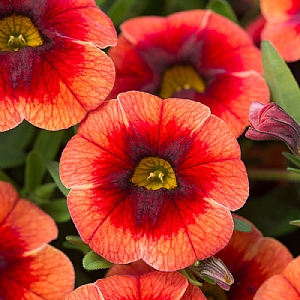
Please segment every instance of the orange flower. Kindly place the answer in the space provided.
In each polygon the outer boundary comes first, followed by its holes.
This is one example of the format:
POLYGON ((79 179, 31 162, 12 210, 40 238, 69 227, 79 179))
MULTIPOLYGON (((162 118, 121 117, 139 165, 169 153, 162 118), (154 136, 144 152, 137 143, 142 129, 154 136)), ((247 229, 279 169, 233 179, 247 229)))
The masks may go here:
POLYGON ((281 274, 273 276, 266 281, 259 289, 255 295, 254 300, 280 300, 285 299, 300 300, 300 256, 291 261, 281 274))
MULTIPOLYGON (((292 256, 286 247, 276 240, 272 238, 263 237, 256 227, 248 221, 238 216, 234 216, 244 220, 252 225, 252 232, 244 232, 234 231, 234 232, 227 246, 214 256, 215 257, 221 259, 233 276, 234 282, 231 286, 229 291, 225 291, 217 286, 204 283, 202 290, 206 296, 218 299, 242 300, 252 300, 256 292, 263 282, 272 276, 281 273, 292 259, 292 256)), ((285 298, 288 299, 295 299, 293 298, 285 298)))
POLYGON ((125 264, 142 258, 155 269, 171 271, 187 267, 196 261, 212 255, 224 247, 230 239, 233 229, 233 221, 229 210, 235 210, 243 205, 248 195, 248 180, 244 165, 240 159, 240 148, 233 134, 222 120, 210 114, 209 108, 197 102, 180 99, 162 99, 150 94, 133 91, 119 94, 118 99, 109 100, 102 104, 100 108, 90 113, 80 125, 77 134, 68 143, 62 154, 60 168, 62 182, 71 190, 68 196, 68 206, 73 220, 82 239, 97 253, 111 262, 125 264))
POLYGON ((47 243, 56 238, 57 234, 57 228, 53 220, 33 203, 23 199, 19 199, 15 189, 8 183, 4 182, 0 182, 0 199, 1 203, 0 218, 0 299, 5 300, 36 299, 61 300, 69 293, 73 290, 74 282, 74 273, 72 265, 68 258, 64 254, 47 243))
POLYGON ((261 6, 262 14, 266 20, 266 24, 262 33, 262 39, 266 39, 272 42, 284 59, 289 62, 296 61, 300 59, 300 0, 261 0, 261 6))
POLYGON ((123 266, 125 275, 116 275, 103 279, 98 280, 93 284, 88 284, 78 288, 65 299, 68 300, 79 300, 83 299, 98 300, 146 299, 183 300, 205 300, 206 298, 199 289, 194 286, 189 285, 188 282, 184 276, 177 272, 162 272, 150 270, 141 273, 137 272, 132 273, 131 275, 130 268, 126 274, 127 266, 123 266))
POLYGON ((41 0, 37 1, 25 0, 0 0, 0 92, 1 96, 0 105, 0 131, 8 130, 16 126, 24 119, 39 127, 51 130, 67 128, 80 122, 89 110, 94 109, 99 106, 111 90, 114 82, 114 65, 101 49, 116 43, 116 32, 110 19, 98 8, 93 0, 41 0))
POLYGON ((116 82, 110 97, 115 97, 118 93, 130 90, 136 90, 148 92, 159 96, 164 99, 172 97, 190 99, 204 104, 210 107, 212 113, 225 121, 236 136, 240 136, 248 124, 247 112, 251 102, 255 100, 265 103, 269 102, 269 92, 266 84, 261 75, 262 67, 260 52, 254 45, 246 32, 228 19, 208 10, 193 10, 176 13, 166 17, 139 17, 124 22, 121 26, 122 33, 119 37, 117 46, 110 49, 109 54, 116 66, 116 82))

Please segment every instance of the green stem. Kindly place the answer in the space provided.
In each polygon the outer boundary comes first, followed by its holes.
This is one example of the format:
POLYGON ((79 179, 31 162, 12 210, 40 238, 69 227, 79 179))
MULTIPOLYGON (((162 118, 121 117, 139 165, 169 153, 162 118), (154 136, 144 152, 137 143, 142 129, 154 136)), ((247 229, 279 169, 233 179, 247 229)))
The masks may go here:
POLYGON ((262 169, 264 170, 256 169, 248 169, 247 171, 249 179, 252 180, 268 181, 275 180, 284 180, 296 182, 300 182, 300 178, 299 174, 292 172, 284 170, 272 169, 262 169))

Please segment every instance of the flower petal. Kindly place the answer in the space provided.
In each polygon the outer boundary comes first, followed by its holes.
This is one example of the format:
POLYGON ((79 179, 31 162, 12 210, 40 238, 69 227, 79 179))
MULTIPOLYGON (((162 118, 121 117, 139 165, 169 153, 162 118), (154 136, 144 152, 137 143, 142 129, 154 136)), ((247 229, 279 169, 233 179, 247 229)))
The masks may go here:
MULTIPOLYGON (((87 284, 79 287, 73 292, 66 297, 65 300, 80 300, 84 299, 95 300, 105 300, 98 286, 94 284, 87 284)), ((113 298, 108 298, 111 299, 113 298)))
POLYGON ((27 251, 34 250, 51 241, 57 237, 57 228, 54 220, 33 203, 23 199, 19 199, 13 187, 9 184, 4 182, 0 182, 0 200, 4 208, 0 219, 1 245, 1 255, 8 255, 12 256, 17 254, 21 254, 27 251))
POLYGON ((94 109, 100 105, 112 88, 114 80, 114 65, 104 52, 91 44, 60 37, 56 37, 51 48, 38 51, 33 48, 28 47, 21 49, 16 53, 3 53, 3 63, 0 68, 1 75, 0 84, 0 90, 7 103, 0 106, 2 116, 0 126, 0 131, 9 130, 12 126, 11 116, 15 120, 25 119, 37 126, 51 130, 55 130, 69 127, 81 121, 88 110, 94 109))
POLYGON ((72 265, 69 259, 60 251, 49 245, 46 245, 43 249, 32 255, 12 259, 8 262, 8 266, 0 276, 0 297, 3 299, 8 299, 12 300, 23 299, 39 300, 43 299, 52 300, 60 300, 62 299, 73 290, 75 277, 72 265))
POLYGON ((97 281, 96 284, 100 289, 105 299, 117 300, 118 299, 153 299, 180 300, 188 285, 188 283, 185 277, 178 273, 167 273, 155 271, 141 276, 140 277, 116 275, 97 281))

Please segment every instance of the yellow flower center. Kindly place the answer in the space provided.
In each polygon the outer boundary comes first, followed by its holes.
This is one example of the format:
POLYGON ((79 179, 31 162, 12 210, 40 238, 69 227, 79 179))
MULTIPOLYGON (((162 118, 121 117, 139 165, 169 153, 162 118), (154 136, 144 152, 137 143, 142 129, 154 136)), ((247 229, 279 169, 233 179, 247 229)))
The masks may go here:
POLYGON ((170 190, 177 187, 177 183, 175 173, 173 169, 169 163, 165 160, 161 158, 157 157, 148 157, 141 160, 135 169, 131 182, 137 186, 146 188, 148 190, 157 190, 163 188, 170 190))
POLYGON ((225 291, 220 288, 219 286, 204 282, 201 288, 202 291, 207 298, 209 300, 228 300, 228 298, 225 291))
POLYGON ((0 51, 18 51, 22 47, 26 46, 37 47, 43 44, 43 41, 37 28, 33 24, 29 18, 24 16, 18 15, 12 15, 1 20, 0 21, 0 51))
POLYGON ((170 68, 166 69, 163 75, 160 93, 159 94, 162 99, 173 97, 174 93, 179 92, 183 90, 194 90, 201 93, 205 90, 205 83, 203 79, 199 75, 193 67, 189 65, 175 65, 170 68))

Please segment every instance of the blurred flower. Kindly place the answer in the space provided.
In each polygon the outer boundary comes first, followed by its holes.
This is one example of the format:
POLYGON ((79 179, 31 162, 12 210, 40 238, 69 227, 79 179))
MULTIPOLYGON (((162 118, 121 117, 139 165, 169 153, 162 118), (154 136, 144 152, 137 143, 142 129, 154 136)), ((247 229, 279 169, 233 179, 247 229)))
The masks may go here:
POLYGON ((273 275, 278 274, 285 268, 292 259, 292 256, 286 247, 276 240, 272 238, 263 237, 256 227, 248 221, 240 217, 235 215, 235 218, 239 218, 251 224, 252 228, 252 232, 246 232, 234 231, 231 239, 226 247, 213 256, 222 260, 231 273, 234 279, 234 283, 230 287, 230 291, 224 291, 219 286, 206 283, 205 282, 201 288, 204 293, 209 299, 252 300, 255 293, 262 283, 273 275))
POLYGON ((15 189, 8 183, 4 182, 0 182, 0 200, 1 204, 0 217, 0 299, 5 300, 36 299, 61 300, 74 289, 74 272, 70 261, 62 252, 46 244, 57 237, 57 228, 54 221, 50 217, 34 204, 24 199, 19 199, 15 189))
POLYGON ((300 125, 286 112, 279 106, 275 103, 270 103, 266 105, 258 102, 253 102, 250 107, 249 112, 249 118, 250 126, 248 130, 245 134, 247 138, 254 140, 279 140, 283 141, 296 156, 300 156, 300 125))
POLYGON ((266 24, 262 33, 262 39, 270 40, 284 59, 289 62, 300 60, 300 0, 260 0, 262 14, 266 20, 266 24))
POLYGON ((139 17, 124 22, 121 26, 122 32, 119 37, 117 46, 110 49, 109 54, 116 66, 116 82, 110 97, 115 97, 120 92, 131 90, 146 91, 164 98, 175 97, 195 100, 209 106, 212 113, 225 121, 236 136, 240 136, 248 124, 247 115, 250 103, 255 100, 267 103, 269 99, 269 92, 266 84, 261 75, 262 67, 260 52, 253 44, 246 32, 228 19, 208 10, 193 10, 172 14, 166 18, 160 17, 139 17))
POLYGON ((8 130, 16 126, 24 119, 39 127, 51 130, 66 128, 76 124, 82 120, 88 111, 99 106, 111 90, 114 82, 114 65, 101 49, 116 43, 116 33, 112 22, 96 5, 93 0, 43 0, 39 1, 19 0, 0 0, 0 92, 1 96, 0 105, 0 131, 8 130))
MULTIPOLYGON (((83 299, 98 300, 107 299, 111 300, 128 299, 143 299, 186 300, 204 300, 206 299, 198 288, 190 286, 184 276, 177 272, 168 272, 150 271, 150 272, 132 275, 128 273, 125 275, 116 275, 103 279, 98 280, 93 284, 88 284, 78 288, 65 299, 68 300, 79 300, 83 299)), ((126 271, 126 266, 124 266, 124 267, 126 271)))
POLYGON ((261 43, 261 34, 266 22, 265 18, 261 15, 259 15, 247 25, 246 30, 252 39, 254 44, 259 48, 261 43))
POLYGON ((261 286, 255 295, 253 299, 256 300, 278 300, 287 299, 300 300, 300 256, 291 261, 288 265, 282 272, 282 273, 271 277, 261 286))
POLYGON ((225 246, 230 238, 233 230, 233 222, 229 210, 235 210, 241 207, 248 196, 248 180, 244 165, 240 159, 240 148, 235 138, 225 123, 210 113, 209 108, 202 104, 192 101, 180 99, 162 99, 150 94, 135 91, 120 94, 117 99, 108 100, 98 109, 90 113, 79 127, 78 132, 68 143, 62 154, 60 166, 61 180, 71 190, 68 196, 68 206, 73 220, 83 241, 97 253, 113 263, 129 263, 141 258, 156 269, 170 271, 187 267, 199 259, 207 258, 225 246))

